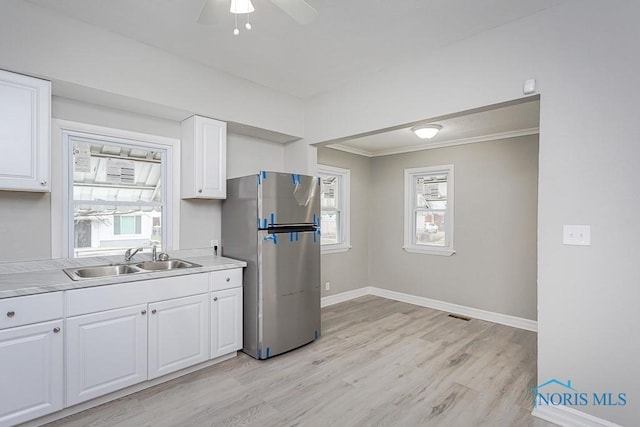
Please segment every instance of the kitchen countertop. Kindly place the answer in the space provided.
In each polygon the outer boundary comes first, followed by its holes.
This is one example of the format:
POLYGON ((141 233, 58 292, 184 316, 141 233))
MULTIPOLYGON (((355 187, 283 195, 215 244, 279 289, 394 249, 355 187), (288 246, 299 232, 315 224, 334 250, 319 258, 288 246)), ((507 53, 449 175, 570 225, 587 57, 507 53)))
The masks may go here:
MULTIPOLYGON (((128 275, 96 278, 73 281, 61 269, 85 266, 96 266, 124 262, 121 256, 100 257, 79 259, 61 259, 7 263, 0 264, 0 299, 21 296, 105 285, 192 274, 246 267, 246 262, 220 256, 214 256, 211 249, 201 249, 197 250, 169 251, 170 259, 180 259, 203 266, 194 268, 158 271, 128 275)), ((132 261, 138 262, 150 260, 150 254, 138 254, 132 261)))

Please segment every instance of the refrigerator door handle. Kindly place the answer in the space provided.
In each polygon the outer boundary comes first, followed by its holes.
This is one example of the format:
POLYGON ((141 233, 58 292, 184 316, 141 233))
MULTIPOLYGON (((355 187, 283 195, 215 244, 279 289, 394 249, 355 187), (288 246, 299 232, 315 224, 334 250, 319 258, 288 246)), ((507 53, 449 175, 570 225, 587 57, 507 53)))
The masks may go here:
POLYGON ((318 230, 318 226, 311 224, 297 224, 293 225, 276 225, 268 227, 265 229, 259 229, 267 232, 269 234, 287 233, 298 232, 314 232, 318 230))

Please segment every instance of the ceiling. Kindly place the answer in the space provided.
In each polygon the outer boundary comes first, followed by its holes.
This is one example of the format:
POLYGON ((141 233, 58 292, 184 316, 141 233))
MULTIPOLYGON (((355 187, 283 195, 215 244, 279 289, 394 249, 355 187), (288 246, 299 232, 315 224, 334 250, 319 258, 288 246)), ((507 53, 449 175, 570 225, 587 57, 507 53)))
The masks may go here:
POLYGON ((539 129, 539 112, 540 104, 538 96, 519 103, 513 103, 472 112, 467 112, 437 120, 425 121, 418 124, 437 124, 442 126, 440 132, 430 140, 420 140, 410 129, 419 123, 413 123, 398 129, 388 130, 383 130, 379 133, 351 139, 327 146, 336 149, 370 157, 435 148, 472 143, 525 135, 537 134, 539 129))
POLYGON ((252 31, 242 30, 239 36, 233 36, 234 21, 225 4, 221 4, 221 25, 205 26, 196 23, 205 0, 25 0, 71 17, 185 58, 296 97, 305 98, 338 88, 363 76, 423 54, 560 4, 564 0, 307 0, 319 13, 317 18, 308 25, 300 25, 267 0, 253 0, 256 11, 251 14, 252 31))

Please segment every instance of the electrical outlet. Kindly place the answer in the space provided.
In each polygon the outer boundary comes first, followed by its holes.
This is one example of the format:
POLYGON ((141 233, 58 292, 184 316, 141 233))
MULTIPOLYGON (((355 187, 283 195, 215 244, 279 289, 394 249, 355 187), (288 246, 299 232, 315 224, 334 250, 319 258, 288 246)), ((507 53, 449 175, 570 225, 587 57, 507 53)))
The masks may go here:
POLYGON ((329 281, 325 282, 325 289, 326 291, 330 291, 331 287, 331 285, 329 281))
POLYGON ((216 239, 214 239, 210 241, 210 245, 211 247, 218 246, 219 246, 219 241, 216 239))
POLYGON ((563 230, 563 242, 565 245, 569 245, 590 246, 590 225, 564 225, 563 230))

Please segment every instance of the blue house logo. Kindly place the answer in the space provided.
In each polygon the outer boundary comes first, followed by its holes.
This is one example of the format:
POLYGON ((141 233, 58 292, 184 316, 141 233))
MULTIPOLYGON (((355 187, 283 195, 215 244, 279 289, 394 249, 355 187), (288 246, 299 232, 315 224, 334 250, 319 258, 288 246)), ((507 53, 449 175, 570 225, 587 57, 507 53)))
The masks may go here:
POLYGON ((592 393, 580 392, 572 386, 571 380, 567 380, 566 383, 554 378, 533 388, 534 398, 534 408, 541 405, 556 406, 586 406, 590 404, 597 406, 624 406, 627 402, 627 398, 626 393, 613 393, 609 392, 603 393, 592 393))

